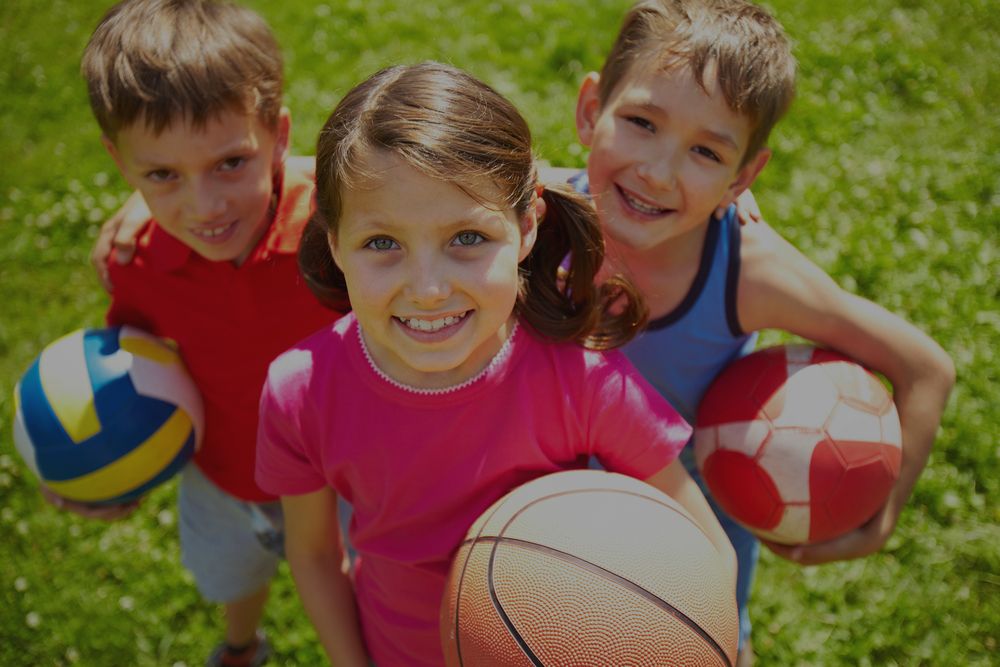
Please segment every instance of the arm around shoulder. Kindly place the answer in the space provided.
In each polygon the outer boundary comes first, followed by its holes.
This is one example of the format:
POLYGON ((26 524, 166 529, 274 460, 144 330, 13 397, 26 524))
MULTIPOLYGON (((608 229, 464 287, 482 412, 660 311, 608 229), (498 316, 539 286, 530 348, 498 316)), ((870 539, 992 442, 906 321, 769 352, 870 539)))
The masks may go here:
POLYGON ((884 374, 891 384, 902 428, 903 453, 900 475, 884 507, 866 526, 828 543, 792 549, 775 548, 775 552, 803 563, 816 563, 864 556, 879 550, 894 530, 898 517, 927 461, 956 374, 951 359, 937 343, 909 322, 868 300, 841 289, 833 279, 765 224, 760 224, 744 228, 737 312, 742 326, 748 331, 770 328, 781 329, 842 352, 870 369, 884 374))

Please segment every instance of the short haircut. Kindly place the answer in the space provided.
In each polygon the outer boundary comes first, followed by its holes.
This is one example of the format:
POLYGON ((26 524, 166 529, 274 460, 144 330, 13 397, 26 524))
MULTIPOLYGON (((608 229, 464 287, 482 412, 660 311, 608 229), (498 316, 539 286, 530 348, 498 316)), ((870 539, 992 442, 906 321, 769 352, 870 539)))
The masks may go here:
POLYGON ((599 93, 602 103, 606 103, 617 86, 630 75, 637 63, 666 70, 685 66, 689 67, 695 79, 704 88, 706 71, 714 66, 724 98, 731 109, 748 117, 752 124, 751 136, 742 163, 748 161, 764 146, 773 127, 787 111, 794 96, 796 63, 782 26, 764 9, 746 0, 640 0, 629 10, 601 72, 599 93))
POLYGON ((199 127, 225 111, 237 110, 256 115, 267 127, 276 127, 282 103, 283 63, 279 45, 265 21, 256 12, 229 2, 212 0, 124 0, 110 9, 96 28, 84 52, 81 69, 87 84, 92 110, 104 134, 114 141, 118 131, 139 121, 158 134, 177 119, 199 127))

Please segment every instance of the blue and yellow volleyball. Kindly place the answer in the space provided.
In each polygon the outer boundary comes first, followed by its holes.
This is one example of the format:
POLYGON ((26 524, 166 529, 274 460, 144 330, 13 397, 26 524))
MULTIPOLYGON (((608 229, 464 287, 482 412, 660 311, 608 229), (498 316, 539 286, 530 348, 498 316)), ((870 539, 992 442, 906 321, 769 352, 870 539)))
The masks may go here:
POLYGON ((107 504, 126 502, 142 495, 176 474, 199 448, 203 425, 203 402, 176 349, 163 340, 132 326, 79 329, 46 346, 14 388, 14 442, 24 461, 52 491, 68 499, 84 503, 107 504))

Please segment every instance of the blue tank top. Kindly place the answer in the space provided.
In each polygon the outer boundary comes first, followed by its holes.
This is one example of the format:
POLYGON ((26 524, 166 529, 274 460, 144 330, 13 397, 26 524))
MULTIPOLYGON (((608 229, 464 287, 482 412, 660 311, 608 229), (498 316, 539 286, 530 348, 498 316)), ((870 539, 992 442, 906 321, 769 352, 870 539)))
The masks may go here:
MULTIPOLYGON (((701 398, 713 380, 730 362, 751 352, 756 345, 757 334, 743 332, 738 322, 736 307, 736 296, 740 267, 740 229, 735 206, 731 206, 722 220, 712 220, 706 233, 698 271, 687 294, 673 311, 648 323, 644 330, 622 350, 645 377, 673 406, 688 422, 693 424, 701 398)), ((569 180, 578 191, 590 193, 585 171, 569 180)))

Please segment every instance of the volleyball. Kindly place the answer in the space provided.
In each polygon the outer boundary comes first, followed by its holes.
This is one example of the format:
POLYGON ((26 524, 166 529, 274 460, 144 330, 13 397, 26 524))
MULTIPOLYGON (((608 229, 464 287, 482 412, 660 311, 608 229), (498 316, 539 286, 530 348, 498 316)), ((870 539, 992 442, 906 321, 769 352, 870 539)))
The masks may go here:
POLYGON ((54 493, 73 501, 96 504, 116 504, 136 499, 178 472, 197 450, 203 430, 202 400, 176 349, 162 339, 131 326, 79 329, 46 346, 18 382, 14 391, 14 444, 27 465, 54 493))

